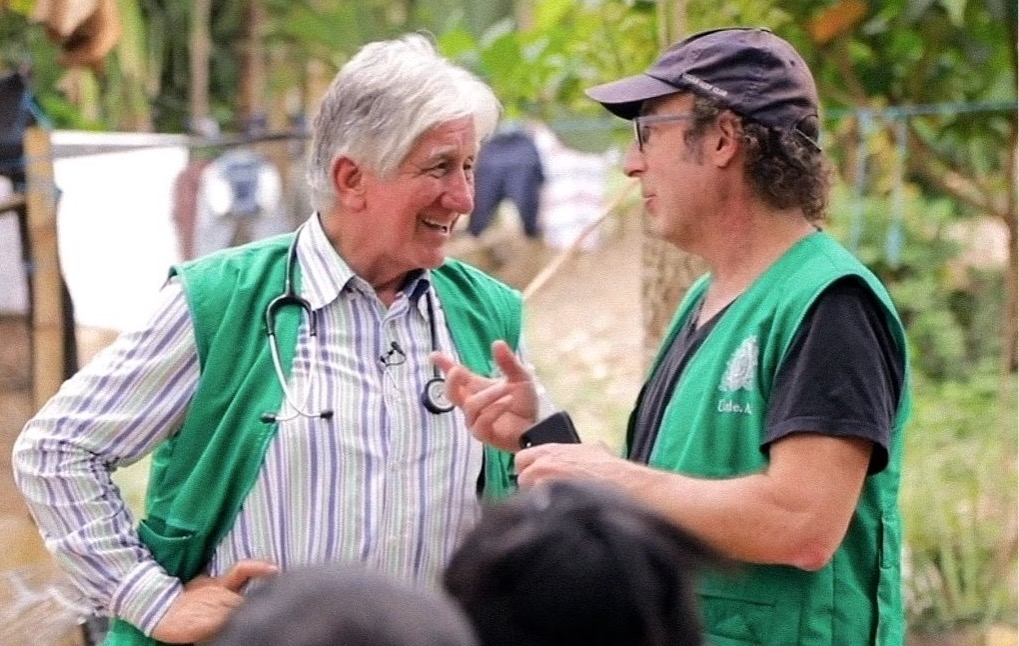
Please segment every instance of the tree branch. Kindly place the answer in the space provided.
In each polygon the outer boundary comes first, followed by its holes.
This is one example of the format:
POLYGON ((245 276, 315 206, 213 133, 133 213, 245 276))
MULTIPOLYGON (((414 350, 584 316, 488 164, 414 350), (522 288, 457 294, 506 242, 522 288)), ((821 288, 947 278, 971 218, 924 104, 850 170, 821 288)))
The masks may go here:
POLYGON ((1007 206, 1002 212, 1002 205, 995 203, 992 193, 984 188, 977 180, 950 168, 941 158, 938 152, 919 135, 911 124, 908 130, 909 146, 920 153, 909 155, 909 168, 920 175, 960 201, 988 214, 1004 219, 1008 219, 1007 206))

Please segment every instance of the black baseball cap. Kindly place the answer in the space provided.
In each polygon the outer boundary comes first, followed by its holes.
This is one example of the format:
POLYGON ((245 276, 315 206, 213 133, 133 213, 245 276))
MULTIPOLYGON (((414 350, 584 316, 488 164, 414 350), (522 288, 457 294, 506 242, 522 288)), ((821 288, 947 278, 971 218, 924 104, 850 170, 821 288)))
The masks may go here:
POLYGON ((729 28, 701 32, 670 46, 645 73, 590 88, 585 93, 617 116, 627 119, 638 117, 643 101, 680 92, 690 91, 716 98, 736 113, 777 129, 797 131, 816 145, 818 138, 818 97, 813 77, 804 60, 790 44, 769 30, 760 28, 729 28))

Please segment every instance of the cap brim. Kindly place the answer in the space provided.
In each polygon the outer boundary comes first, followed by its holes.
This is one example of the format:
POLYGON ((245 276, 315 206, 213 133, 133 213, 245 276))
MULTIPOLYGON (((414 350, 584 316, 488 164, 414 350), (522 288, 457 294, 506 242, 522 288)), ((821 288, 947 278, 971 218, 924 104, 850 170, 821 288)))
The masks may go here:
POLYGON ((630 120, 638 116, 642 105, 646 100, 680 92, 680 88, 645 74, 641 74, 590 88, 585 91, 588 97, 600 103, 608 110, 617 116, 630 120))

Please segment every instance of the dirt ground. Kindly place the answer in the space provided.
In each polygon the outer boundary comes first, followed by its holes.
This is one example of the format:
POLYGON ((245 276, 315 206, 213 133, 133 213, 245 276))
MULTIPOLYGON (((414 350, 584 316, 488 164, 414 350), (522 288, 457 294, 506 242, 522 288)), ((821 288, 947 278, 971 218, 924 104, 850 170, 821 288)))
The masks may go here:
MULTIPOLYGON (((620 446, 627 418, 643 377, 640 278, 641 225, 638 217, 613 214, 595 231, 598 243, 592 250, 567 253, 567 260, 525 301, 525 349, 542 382, 557 406, 569 412, 584 440, 601 440, 614 448, 620 446)), ((535 276, 565 252, 526 242, 513 232, 513 223, 503 220, 496 231, 483 237, 489 251, 481 251, 471 240, 455 239, 449 253, 481 267, 527 293, 535 276)))
POLYGON ((620 446, 628 415, 641 385, 643 374, 643 325, 641 317, 641 233, 639 220, 614 216, 601 227, 601 245, 595 250, 580 253, 567 262, 526 304, 526 344, 540 377, 557 404, 572 415, 580 433, 585 440, 602 440, 614 448, 620 446))

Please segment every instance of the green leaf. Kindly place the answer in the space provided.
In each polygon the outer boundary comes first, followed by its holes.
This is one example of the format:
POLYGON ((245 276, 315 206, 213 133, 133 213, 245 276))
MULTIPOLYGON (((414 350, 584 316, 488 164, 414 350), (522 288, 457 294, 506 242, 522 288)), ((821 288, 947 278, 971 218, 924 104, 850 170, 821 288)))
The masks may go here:
POLYGON ((7 7, 17 13, 27 16, 31 14, 35 7, 37 0, 8 0, 7 7))
POLYGON ((438 48, 444 55, 453 59, 457 59, 466 54, 472 52, 478 48, 478 40, 464 27, 458 27, 446 32, 438 38, 438 48))
POLYGON ((541 0, 534 6, 535 30, 542 31, 553 29, 565 22, 573 11, 576 4, 573 0, 541 0))

